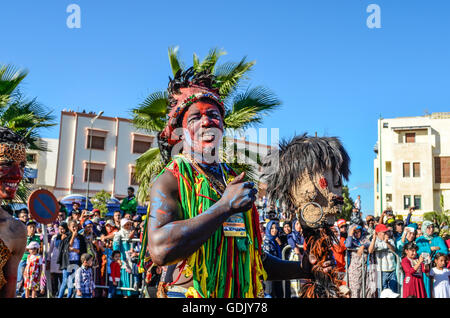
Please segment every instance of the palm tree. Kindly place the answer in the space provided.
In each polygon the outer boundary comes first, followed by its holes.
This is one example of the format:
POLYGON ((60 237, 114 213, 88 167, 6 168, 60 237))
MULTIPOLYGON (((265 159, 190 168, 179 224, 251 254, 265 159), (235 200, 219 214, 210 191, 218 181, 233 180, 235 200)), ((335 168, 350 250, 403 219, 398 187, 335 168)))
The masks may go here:
MULTIPOLYGON (((19 86, 28 73, 27 71, 17 69, 10 65, 0 65, 0 125, 9 128, 19 135, 23 136, 25 141, 29 144, 29 149, 47 151, 46 147, 40 143, 39 129, 56 125, 54 116, 44 106, 37 102, 35 98, 31 100, 26 99, 20 91, 19 86)), ((25 203, 30 192, 29 188, 23 180, 19 185, 17 196, 21 201, 25 203)))
MULTIPOLYGON (((281 101, 268 89, 261 86, 249 87, 248 82, 248 74, 255 65, 255 61, 248 61, 245 56, 238 62, 229 62, 218 64, 219 58, 227 53, 215 48, 210 50, 206 57, 202 61, 194 52, 193 57, 193 68, 195 72, 208 71, 215 75, 216 81, 220 96, 224 100, 225 108, 224 128, 241 131, 247 128, 256 126, 262 122, 264 116, 281 105, 281 101)), ((165 128, 168 105, 168 96, 166 91, 158 91, 150 94, 137 108, 132 109, 133 122, 136 128, 151 132, 159 132, 165 128)), ((138 199, 141 203, 146 201, 151 182, 154 178, 164 167, 162 159, 158 148, 151 148, 136 160, 136 178, 140 184, 138 192, 138 199)), ((169 62, 173 76, 180 70, 186 69, 180 58, 178 47, 168 49, 169 62)), ((250 177, 254 176, 251 166, 235 162, 228 162, 238 171, 247 171, 250 177)), ((223 142, 227 142, 225 137, 223 142)))

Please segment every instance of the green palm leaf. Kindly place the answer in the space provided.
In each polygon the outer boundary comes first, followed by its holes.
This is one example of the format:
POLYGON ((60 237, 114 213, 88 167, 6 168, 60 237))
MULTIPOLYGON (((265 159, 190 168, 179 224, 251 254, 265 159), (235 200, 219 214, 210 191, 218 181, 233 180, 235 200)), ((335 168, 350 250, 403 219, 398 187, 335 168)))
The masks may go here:
POLYGON ((168 52, 169 60, 173 76, 181 69, 182 71, 184 68, 183 64, 180 60, 179 53, 179 47, 177 46, 175 47, 169 47, 168 52))
POLYGON ((246 62, 246 56, 238 63, 232 62, 228 62, 220 65, 215 69, 216 82, 218 83, 220 95, 224 98, 228 97, 238 86, 239 82, 243 79, 247 79, 248 78, 243 76, 248 73, 256 63, 256 61, 246 62))
POLYGON ((161 131, 164 127, 166 123, 166 118, 168 103, 168 97, 167 92, 155 92, 149 95, 139 107, 132 110, 133 117, 133 121, 134 125, 138 128, 143 129, 149 132, 154 131, 161 131))
POLYGON ((28 73, 27 71, 19 70, 11 65, 0 65, 0 107, 5 107, 10 97, 22 81, 27 75, 28 73))
POLYGON ((139 183, 138 195, 137 198, 139 202, 143 202, 148 201, 147 198, 152 181, 156 175, 160 173, 164 167, 163 161, 161 157, 159 148, 151 148, 139 157, 136 161, 136 176, 139 183))
POLYGON ((212 73, 214 73, 214 69, 219 58, 224 55, 227 54, 225 51, 215 48, 210 50, 208 54, 202 62, 199 62, 197 56, 194 52, 194 68, 195 72, 200 73, 198 72, 208 71, 212 73))

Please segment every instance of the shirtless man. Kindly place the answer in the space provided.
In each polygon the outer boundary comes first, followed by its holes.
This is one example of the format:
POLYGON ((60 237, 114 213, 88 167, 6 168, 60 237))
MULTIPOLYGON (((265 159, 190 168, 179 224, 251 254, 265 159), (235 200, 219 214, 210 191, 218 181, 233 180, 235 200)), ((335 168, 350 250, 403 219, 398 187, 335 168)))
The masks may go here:
MULTIPOLYGON (((4 209, 0 208, 0 298, 15 298, 17 278, 17 272, 19 263, 25 250, 27 233, 25 225, 20 221, 15 219, 4 209)), ((18 184, 22 179, 26 162, 26 147, 22 140, 22 138, 6 128, 0 126, 0 200, 12 200, 16 193, 18 184)))

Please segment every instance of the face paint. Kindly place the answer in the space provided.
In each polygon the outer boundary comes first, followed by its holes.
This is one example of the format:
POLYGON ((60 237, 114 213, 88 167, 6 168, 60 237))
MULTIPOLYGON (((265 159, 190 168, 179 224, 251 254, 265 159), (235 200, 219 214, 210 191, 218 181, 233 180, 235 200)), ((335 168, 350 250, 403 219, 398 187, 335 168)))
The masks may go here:
POLYGON ((214 103, 202 101, 198 101, 189 108, 184 116, 182 126, 184 130, 184 150, 189 153, 193 153, 197 157, 204 158, 208 156, 218 157, 219 146, 222 140, 223 130, 223 122, 221 114, 218 108, 214 103))
POLYGON ((13 199, 16 193, 18 186, 19 182, 22 180, 25 166, 26 164, 26 150, 25 145, 21 144, 0 143, 0 199, 13 199))

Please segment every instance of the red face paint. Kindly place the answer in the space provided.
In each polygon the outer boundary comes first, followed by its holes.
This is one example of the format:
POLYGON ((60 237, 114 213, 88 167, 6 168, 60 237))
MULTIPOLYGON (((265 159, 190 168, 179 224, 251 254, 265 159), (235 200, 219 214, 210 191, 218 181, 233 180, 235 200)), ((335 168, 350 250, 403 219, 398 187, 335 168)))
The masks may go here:
POLYGON ((323 189, 327 188, 328 186, 328 184, 326 178, 322 177, 323 178, 320 178, 319 182, 319 186, 323 189))
POLYGON ((186 112, 183 118, 182 126, 185 130, 184 141, 187 146, 190 147, 192 152, 196 154, 204 154, 214 148, 218 151, 218 147, 222 139, 223 129, 223 122, 221 114, 218 108, 214 103, 202 101, 198 101, 191 106, 186 112))
POLYGON ((25 162, 20 163, 16 161, 6 160, 8 161, 0 161, 0 199, 13 199, 16 193, 18 186, 19 182, 22 180, 25 166, 25 162))

